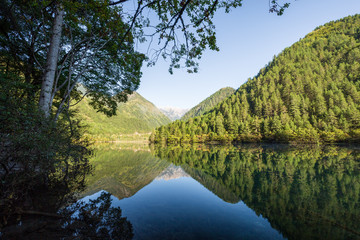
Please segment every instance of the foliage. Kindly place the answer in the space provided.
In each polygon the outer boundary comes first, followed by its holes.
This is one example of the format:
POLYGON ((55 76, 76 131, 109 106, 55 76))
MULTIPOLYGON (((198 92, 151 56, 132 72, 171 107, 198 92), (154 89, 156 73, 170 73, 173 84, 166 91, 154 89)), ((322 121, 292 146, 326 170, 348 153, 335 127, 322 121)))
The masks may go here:
POLYGON ((91 169, 88 160, 92 153, 89 143, 86 139, 82 138, 82 132, 77 121, 73 120, 61 119, 56 125, 48 119, 44 119, 43 114, 39 113, 36 105, 24 94, 30 85, 20 82, 16 76, 7 75, 0 71, 0 143, 0 192, 1 214, 0 228, 9 225, 15 224, 25 217, 23 213, 30 211, 35 211, 55 212, 60 206, 73 199, 72 191, 81 191, 84 187, 84 179, 91 169), (41 192, 46 192, 46 198, 42 197, 41 192))
POLYGON ((221 102, 235 92, 235 90, 234 89, 230 87, 226 87, 219 90, 210 96, 194 107, 187 112, 187 113, 180 119, 185 121, 191 118, 205 114, 208 111, 216 106, 217 106, 217 104, 221 102))
POLYGON ((178 143, 193 142, 253 142, 266 141, 306 143, 359 141, 360 117, 360 40, 359 36, 360 28, 360 15, 354 15, 325 25, 316 29, 301 40, 285 50, 276 57, 253 78, 239 88, 236 93, 229 97, 203 116, 192 118, 186 121, 176 121, 168 125, 157 128, 150 140, 156 142, 178 143))
MULTIPOLYGON (((146 56, 134 50, 134 43, 149 40, 149 49, 156 49, 148 53, 149 65, 153 65, 159 57, 170 58, 170 73, 174 68, 187 67, 189 72, 197 72, 197 63, 205 49, 217 50, 215 25, 212 20, 216 11, 223 9, 227 12, 234 8, 241 6, 242 0, 186 0, 182 1, 144 0, 132 2, 135 9, 131 9, 130 0, 115 1, 103 0, 78 1, 66 0, 55 1, 19 0, 2 0, 0 6, 0 62, 7 70, 24 77, 25 82, 34 85, 30 93, 34 99, 38 96, 41 88, 39 103, 45 114, 49 114, 53 103, 57 110, 56 117, 68 106, 72 99, 80 99, 80 91, 76 89, 79 82, 86 86, 87 94, 91 96, 91 105, 97 110, 109 115, 115 115, 117 102, 127 101, 127 95, 138 88, 140 81, 141 73, 140 68, 146 56), (151 44, 157 42, 156 48, 151 44)), ((269 0, 269 11, 281 15, 288 4, 280 5, 277 0, 269 0)))
MULTIPOLYGON (((158 40, 158 46, 156 50, 151 53, 150 65, 154 63, 160 55, 165 58, 170 58, 171 62, 169 72, 172 73, 174 68, 186 67, 190 73, 198 71, 198 61, 200 60, 205 49, 215 50, 219 50, 216 41, 216 33, 213 21, 214 14, 222 8, 227 14, 234 8, 242 6, 242 0, 182 0, 184 1, 173 0, 169 1, 165 0, 149 0, 145 1, 137 1, 138 4, 136 13, 145 20, 138 23, 140 27, 145 27, 145 29, 139 29, 140 35, 144 37, 144 41, 149 36, 151 41, 156 37, 158 40), (143 10, 147 8, 158 17, 158 22, 151 22, 148 17, 149 13, 143 10), (156 30, 148 33, 149 27, 156 30)), ((288 3, 283 4, 279 4, 277 0, 269 0, 269 11, 282 15, 284 11, 289 5, 288 3)))
POLYGON ((360 235, 360 170, 360 152, 358 147, 347 148, 335 146, 315 146, 291 147, 287 145, 247 145, 216 147, 189 145, 181 147, 175 146, 162 147, 155 145, 154 155, 180 165, 198 181, 224 200, 229 202, 242 201, 259 215, 268 219, 272 227, 280 231, 286 239, 357 239, 360 235))
POLYGON ((48 71, 49 51, 53 44, 49 39, 54 36, 51 31, 59 8, 65 12, 64 18, 61 24, 62 32, 58 59, 53 59, 57 64, 53 88, 51 90, 51 107, 53 98, 59 114, 73 98, 80 99, 80 91, 76 91, 79 81, 85 86, 92 106, 96 109, 108 115, 113 115, 118 101, 126 101, 127 95, 138 88, 141 75, 140 69, 145 56, 134 50, 134 40, 131 34, 126 32, 129 26, 120 18, 121 8, 108 6, 108 1, 38 1, 33 0, 29 1, 3 1, 0 8, 2 27, 0 34, 0 51, 1 63, 7 70, 24 77, 23 81, 33 85, 31 95, 39 94, 40 89, 44 90, 44 73, 48 71))
POLYGON ((122 216, 120 208, 111 208, 110 194, 103 194, 98 198, 87 203, 77 203, 66 208, 64 207, 76 200, 76 194, 85 190, 85 178, 92 169, 89 161, 92 151, 87 140, 83 136, 82 129, 78 121, 62 118, 56 123, 46 118, 38 110, 37 106, 23 94, 31 85, 25 84, 15 76, 7 75, 0 71, 0 179, 0 236, 5 239, 60 239, 89 238, 124 239, 129 239, 133 236, 131 224, 122 216))

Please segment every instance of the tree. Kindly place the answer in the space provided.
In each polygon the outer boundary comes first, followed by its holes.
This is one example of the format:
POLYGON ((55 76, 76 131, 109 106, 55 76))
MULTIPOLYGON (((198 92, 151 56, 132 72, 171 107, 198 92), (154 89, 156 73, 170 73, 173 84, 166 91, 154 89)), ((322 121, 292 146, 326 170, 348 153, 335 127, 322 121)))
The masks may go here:
POLYGON ((116 101, 125 101, 128 94, 137 89, 139 85, 141 74, 140 69, 145 56, 134 51, 134 39, 130 33, 126 34, 127 25, 123 22, 118 8, 112 7, 105 1, 55 1, 2 1, 1 12, 4 25, 0 36, 2 57, 6 58, 7 69, 11 69, 25 76, 25 81, 34 84, 33 95, 40 94, 39 108, 49 117, 53 103, 57 106, 55 120, 65 108, 70 106, 71 98, 79 98, 81 91, 74 92, 80 83, 86 88, 84 94, 91 96, 94 108, 109 115, 115 114, 116 101), (23 45, 19 51, 18 45, 23 45))
MULTIPOLYGON (((171 72, 182 65, 188 68, 188 72, 196 72, 199 59, 205 49, 218 50, 216 43, 215 27, 212 21, 215 12, 221 8, 228 12, 233 8, 241 6, 242 0, 174 0, 170 1, 160 0, 142 0, 132 1, 136 7, 133 12, 126 5, 130 0, 113 1, 109 0, 82 0, 78 1, 66 0, 48 1, 26 0, 0 0, 0 17, 1 25, 0 44, 1 59, 7 70, 16 72, 24 76, 25 81, 34 84, 34 88, 30 94, 33 98, 39 94, 39 107, 47 117, 51 115, 53 105, 56 105, 55 120, 63 110, 69 107, 72 99, 80 100, 82 95, 90 95, 94 108, 109 115, 114 115, 118 101, 126 101, 127 95, 138 88, 141 75, 140 68, 146 56, 134 50, 134 41, 158 40, 157 49, 148 56, 149 65, 154 64, 159 57, 170 58, 171 62, 169 70, 171 72), (147 17, 150 10, 158 19, 154 22, 147 17), (85 92, 80 90, 79 83, 85 86, 85 92)), ((288 4, 279 5, 276 0, 269 1, 270 11, 281 15, 288 4)))
POLYGON ((56 213, 59 208, 74 199, 73 191, 83 191, 85 184, 85 177, 92 170, 88 160, 92 155, 89 141, 83 136, 83 132, 77 120, 60 118, 56 125, 51 119, 45 118, 41 112, 37 111, 36 103, 20 97, 31 88, 30 84, 23 84, 17 76, 4 74, 0 70, 0 195, 0 230, 3 234, 2 237, 6 239, 21 238, 23 233, 20 229, 29 230, 28 225, 34 223, 24 216, 28 210, 32 211, 56 213), (7 237, 4 229, 7 225, 15 231, 18 237, 7 237), (14 225, 20 227, 14 229, 14 225), (18 224, 21 219, 22 224, 18 224))
POLYGON ((225 130, 223 122, 223 117, 221 113, 220 113, 216 116, 215 125, 216 129, 215 130, 216 133, 221 136, 225 134, 225 130))

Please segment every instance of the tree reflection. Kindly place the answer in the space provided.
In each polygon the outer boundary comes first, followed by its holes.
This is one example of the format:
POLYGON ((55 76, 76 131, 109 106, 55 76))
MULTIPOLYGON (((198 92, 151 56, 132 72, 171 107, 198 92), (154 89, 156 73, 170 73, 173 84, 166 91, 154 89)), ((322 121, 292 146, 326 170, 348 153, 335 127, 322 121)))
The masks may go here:
POLYGON ((154 153, 158 156, 166 159, 178 165, 183 165, 187 172, 216 194, 226 201, 233 202, 234 197, 229 198, 229 191, 242 200, 259 215, 266 217, 274 228, 278 229, 284 236, 290 239, 352 239, 360 236, 360 150, 333 146, 317 147, 305 147, 299 148, 272 146, 251 146, 247 146, 220 148, 222 147, 202 148, 194 146, 182 147, 155 147, 154 153), (208 175, 207 179, 215 179, 223 188, 219 192, 219 187, 211 189, 213 185, 196 176, 195 171, 201 171, 203 175, 208 175), (190 172, 188 168, 194 169, 190 172), (225 187, 228 191, 223 191, 225 187))
POLYGON ((79 195, 85 188, 85 181, 92 169, 88 159, 91 155, 91 150, 79 148, 77 154, 70 156, 72 160, 66 161, 60 161, 51 168, 43 167, 39 165, 31 169, 23 167, 17 167, 6 173, 0 171, 2 183, 1 188, 0 217, 0 239, 131 239, 133 235, 132 225, 126 218, 122 217, 120 208, 112 208, 110 194, 104 193, 96 199, 85 202, 76 202, 79 195))
POLYGON ((86 202, 78 201, 69 205, 69 203, 74 202, 79 191, 84 189, 84 171, 87 172, 87 169, 82 169, 72 181, 59 181, 59 179, 53 178, 49 179, 49 184, 40 186, 37 190, 27 194, 27 198, 31 198, 32 202, 27 205, 15 206, 15 212, 10 212, 11 209, 5 209, 2 213, 2 225, 0 233, 0 237, 4 239, 106 239, 131 239, 133 236, 133 231, 131 223, 124 217, 122 217, 120 208, 111 207, 111 194, 104 192, 97 198, 86 202))
POLYGON ((64 217, 62 223, 62 231, 69 236, 74 237, 92 239, 131 239, 133 236, 133 229, 131 223, 121 216, 121 210, 118 206, 117 208, 111 207, 111 194, 103 191, 99 197, 86 203, 81 201, 71 206, 64 209, 60 212, 64 217))

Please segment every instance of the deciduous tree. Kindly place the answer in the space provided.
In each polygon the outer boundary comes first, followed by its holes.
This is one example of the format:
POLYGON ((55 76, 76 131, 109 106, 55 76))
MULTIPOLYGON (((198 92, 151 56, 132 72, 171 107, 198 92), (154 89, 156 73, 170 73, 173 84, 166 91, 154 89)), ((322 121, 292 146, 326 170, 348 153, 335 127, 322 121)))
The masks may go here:
MULTIPOLYGON (((170 73, 174 69, 184 65, 190 72, 196 72, 199 60, 206 48, 217 51, 215 28, 212 18, 217 10, 224 9, 227 13, 233 8, 241 6, 242 0, 125 0, 81 0, 77 1, 67 0, 43 1, 31 0, 0 0, 0 42, 1 64, 9 71, 13 71, 23 76, 25 81, 35 86, 30 94, 33 98, 38 97, 39 107, 47 117, 53 112, 56 120, 62 111, 70 106, 72 99, 80 100, 82 95, 89 95, 92 100, 92 106, 96 109, 109 115, 115 114, 116 103, 120 101, 126 101, 127 95, 138 88, 140 81, 141 73, 140 69, 145 58, 143 54, 134 51, 134 41, 154 41, 158 43, 154 51, 147 54, 148 65, 153 65, 159 57, 170 58, 170 73), (130 7, 131 3, 136 7, 132 11, 130 7), (86 88, 81 90, 80 83, 86 88)), ((270 11, 281 15, 288 4, 280 5, 277 0, 269 1, 270 11)))

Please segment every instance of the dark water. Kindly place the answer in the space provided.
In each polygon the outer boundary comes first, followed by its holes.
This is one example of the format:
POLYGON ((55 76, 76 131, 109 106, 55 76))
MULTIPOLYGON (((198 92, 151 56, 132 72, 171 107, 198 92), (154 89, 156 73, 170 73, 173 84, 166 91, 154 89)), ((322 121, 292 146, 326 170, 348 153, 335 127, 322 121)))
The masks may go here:
POLYGON ((102 190, 112 193, 113 205, 122 209, 122 213, 133 225, 134 239, 360 239, 360 150, 353 147, 291 147, 275 145, 267 146, 254 146, 246 145, 235 147, 156 147, 150 150, 120 150, 115 146, 110 146, 99 149, 93 163, 95 167, 94 175, 88 178, 88 188, 83 194, 85 200, 99 196, 102 190))

